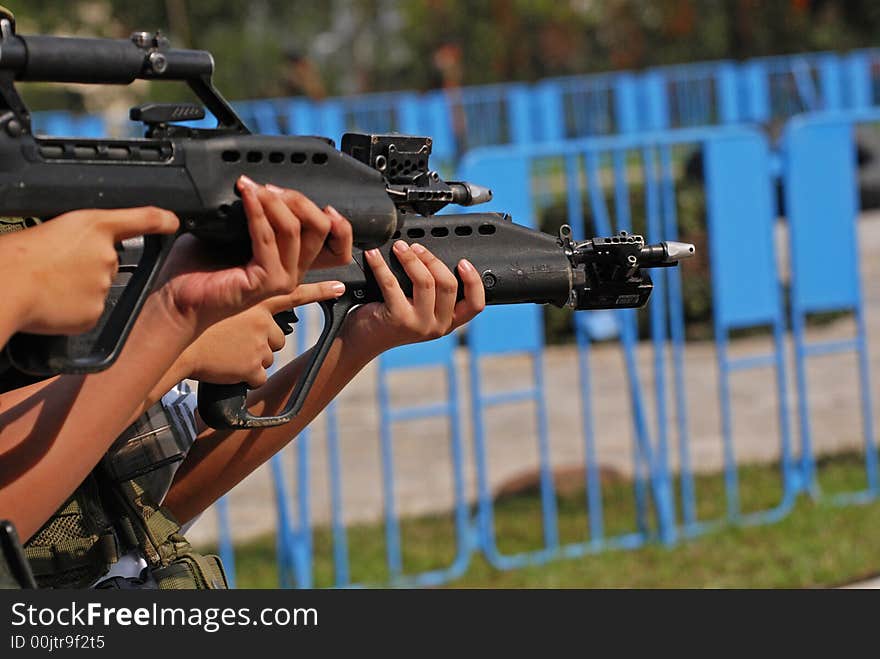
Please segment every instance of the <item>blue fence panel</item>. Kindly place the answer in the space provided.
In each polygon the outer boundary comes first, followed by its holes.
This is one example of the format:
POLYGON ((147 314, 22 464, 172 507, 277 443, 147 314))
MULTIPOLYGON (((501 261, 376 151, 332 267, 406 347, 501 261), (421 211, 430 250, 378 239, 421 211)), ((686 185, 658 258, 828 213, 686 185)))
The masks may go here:
MULTIPOLYGON (((635 353, 638 339, 633 312, 620 312, 615 318, 621 336, 635 431, 633 464, 637 527, 634 532, 610 537, 604 532, 596 471, 597 465, 590 395, 589 368, 590 332, 583 321, 587 314, 576 320, 581 375, 584 428, 587 511, 589 517, 590 539, 585 542, 559 543, 558 534, 545 532, 545 545, 537 551, 512 558, 498 555, 491 532, 491 504, 485 491, 482 505, 482 538, 491 561, 499 567, 511 567, 529 562, 540 562, 553 556, 554 546, 560 555, 575 556, 609 546, 636 547, 652 537, 654 531, 648 520, 648 490, 652 494, 661 519, 657 529, 662 540, 673 541, 675 533, 664 433, 659 433, 658 451, 653 448, 644 406, 635 353)), ((534 211, 530 173, 531 165, 543 158, 564 158, 569 219, 575 226, 576 235, 584 232, 582 193, 587 195, 596 233, 609 233, 613 229, 605 199, 608 173, 601 174, 599 160, 611 160, 614 212, 616 229, 631 229, 628 181, 632 169, 631 156, 658 139, 656 135, 572 141, 530 147, 489 149, 471 153, 465 160, 462 177, 489 181, 496 190, 495 204, 500 208, 517 210, 516 218, 530 217, 534 211)), ((513 318, 516 308, 496 310, 511 316, 498 316, 497 324, 486 312, 471 323, 469 344, 475 352, 498 350, 527 350, 537 323, 513 318), (507 337, 516 321, 529 329, 525 337, 507 337)), ((646 156, 644 171, 653 170, 646 194, 651 198, 651 233, 660 232, 659 221, 675 224, 674 196, 668 184, 671 179, 671 157, 668 151, 660 158, 663 168, 646 156)), ((542 495, 552 490, 552 472, 543 468, 548 458, 541 454, 542 495)), ((485 455, 481 454, 482 442, 478 440, 476 460, 478 475, 486 472, 485 455)), ((552 502, 545 505, 543 521, 556 519, 552 502)), ((674 324, 676 337, 683 342, 683 318, 674 324)), ((655 321, 655 328, 665 321, 660 310, 655 321)), ((660 300, 664 297, 661 281, 658 287, 660 300)), ((475 423, 477 438, 481 430, 477 418, 475 423)), ((475 368, 471 380, 480 381, 475 368)))
POLYGON ((719 379, 727 516, 730 521, 749 523, 774 521, 788 512, 800 487, 792 457, 787 402, 784 344, 785 325, 780 281, 776 266, 773 227, 775 219, 770 161, 766 139, 756 133, 739 137, 707 140, 704 151, 709 246, 712 277, 714 323, 719 366, 719 379), (776 370, 783 491, 781 501, 774 509, 744 514, 741 508, 729 381, 733 372, 772 365, 776 370), (770 354, 731 359, 728 355, 730 330, 769 326, 773 333, 774 352, 770 354), (744 259, 741 246, 747 246, 749 257, 744 259))
MULTIPOLYGON (((809 486, 817 493, 818 488, 808 395, 806 361, 813 356, 855 352, 858 362, 867 489, 860 492, 839 493, 834 499, 839 502, 871 499, 880 493, 878 478, 877 449, 874 438, 866 331, 859 270, 859 255, 856 227, 858 213, 856 163, 853 118, 818 116, 793 120, 787 127, 784 140, 786 156, 785 182, 786 202, 790 231, 791 275, 791 308, 795 350, 803 472, 809 486), (805 333, 807 319, 812 314, 831 311, 854 312, 856 324, 855 339, 840 341, 808 342, 805 333), (823 263, 834 265, 821 267, 823 263)), ((880 122, 879 112, 861 118, 880 122)))
POLYGON ((63 137, 98 138, 107 137, 107 128, 104 119, 97 115, 80 115, 62 111, 49 111, 45 112, 36 112, 31 115, 33 132, 54 136, 63 137))
MULTIPOLYGON (((280 588, 312 588, 314 580, 309 462, 310 458, 311 428, 306 426, 293 440, 295 454, 297 507, 295 513, 290 506, 291 497, 283 459, 284 451, 273 456, 270 462, 276 505, 276 553, 280 588)), ((296 337, 296 352, 301 355, 308 347, 306 342, 308 321, 310 309, 300 309, 296 337)), ((277 364, 273 364, 268 370, 270 377, 277 369, 277 364)))
POLYGON ((269 100, 258 100, 237 102, 232 105, 245 124, 255 133, 269 135, 280 135, 284 133, 280 120, 281 115, 278 108, 274 102, 269 100))
POLYGON ((565 138, 577 138, 612 134, 618 132, 628 132, 636 130, 637 122, 632 73, 624 73, 592 75, 547 79, 537 84, 533 90, 536 117, 538 124, 534 137, 535 141, 552 141, 565 138))
POLYGON ((742 65, 740 75, 739 95, 742 112, 742 118, 748 122, 765 123, 771 119, 770 98, 770 91, 766 71, 762 61, 748 61, 742 65))
POLYGON ((385 505, 386 556, 391 582, 396 585, 410 585, 429 586, 441 584, 463 574, 469 565, 473 535, 465 490, 464 463, 458 381, 456 371, 455 352, 458 341, 455 333, 434 341, 397 348, 382 355, 379 360, 378 389, 379 394, 383 489, 385 505), (450 565, 414 574, 407 574, 404 567, 400 528, 395 503, 394 468, 393 461, 394 449, 393 426, 398 423, 445 416, 449 424, 449 442, 453 481, 453 511, 455 526, 456 553, 450 565), (446 397, 443 401, 404 407, 392 405, 390 390, 390 378, 395 371, 418 369, 426 373, 440 369, 446 379, 446 397))
MULTIPOLYGON (((499 569, 508 569, 527 564, 548 561, 558 550, 557 512, 550 458, 543 376, 543 329, 540 309, 533 305, 516 305, 487 309, 468 325, 468 335, 471 407, 474 437, 474 458, 477 475, 478 523, 479 543, 488 560, 499 569), (494 508, 489 482, 485 413, 487 408, 531 400, 535 406, 535 435, 538 446, 544 546, 536 550, 507 555, 499 551, 494 525, 494 508), (484 357, 515 354, 526 354, 531 357, 533 385, 524 389, 487 394, 483 391, 480 365, 484 357)), ((513 215, 520 224, 530 225, 533 221, 529 182, 529 168, 527 159, 512 157, 501 149, 501 157, 466 158, 459 175, 465 180, 492 181, 494 198, 486 210, 503 209, 513 215)))
POLYGON ((642 117, 639 128, 645 131, 658 131, 670 128, 670 112, 665 77, 662 71, 656 70, 651 70, 641 75, 638 87, 639 109, 642 117))
POLYGON ((221 559, 229 588, 233 590, 236 586, 236 574, 235 553, 229 518, 228 501, 225 496, 216 501, 214 506, 217 516, 218 540, 218 552, 221 559))
POLYGON ((751 59, 743 66, 743 83, 744 103, 750 110, 748 118, 754 121, 765 122, 773 120, 783 120, 800 113, 839 108, 843 102, 843 87, 841 65, 836 55, 829 53, 799 53, 801 54, 751 59))
POLYGON ((844 74, 844 82, 843 86, 844 94, 844 107, 851 110, 860 110, 868 108, 875 103, 872 86, 871 67, 874 51, 863 50, 854 52, 846 56, 843 64, 844 74))
POLYGON ((713 125, 719 123, 731 123, 737 119, 735 76, 733 65, 727 62, 709 62, 658 68, 657 73, 665 79, 665 93, 668 103, 669 122, 672 127, 681 128, 713 125))

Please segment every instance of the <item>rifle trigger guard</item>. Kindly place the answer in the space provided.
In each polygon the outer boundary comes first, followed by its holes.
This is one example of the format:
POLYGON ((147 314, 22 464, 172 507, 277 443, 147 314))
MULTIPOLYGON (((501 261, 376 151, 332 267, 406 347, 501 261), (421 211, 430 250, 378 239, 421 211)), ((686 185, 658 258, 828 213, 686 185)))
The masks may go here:
MULTIPOLYGON (((313 348, 304 372, 297 383, 283 411, 279 415, 261 417, 251 414, 247 408, 247 385, 243 383, 228 385, 218 385, 205 382, 198 384, 198 412, 206 424, 215 429, 248 429, 279 426, 291 421, 301 410, 334 340, 339 333, 349 310, 358 304, 354 299, 346 294, 340 298, 319 303, 324 315, 325 321, 321 335, 313 348)), ((291 311, 276 315, 276 323, 279 316, 291 311)))

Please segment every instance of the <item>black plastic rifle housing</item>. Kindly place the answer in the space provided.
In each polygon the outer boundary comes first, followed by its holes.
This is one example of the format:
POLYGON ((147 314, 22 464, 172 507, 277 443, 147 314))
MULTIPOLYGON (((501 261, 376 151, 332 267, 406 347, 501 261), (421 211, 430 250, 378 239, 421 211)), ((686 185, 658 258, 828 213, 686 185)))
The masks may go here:
MULTIPOLYGON (((328 138, 252 135, 212 84, 213 58, 208 52, 172 49, 162 35, 137 32, 128 40, 91 39, 16 35, 11 20, 0 20, 0 215, 48 220, 70 210, 86 208, 120 208, 155 205, 177 213, 184 232, 190 232, 239 258, 250 249, 246 221, 234 184, 243 173, 257 181, 299 190, 320 206, 331 204, 352 223, 356 254, 350 266, 308 273, 307 281, 338 279, 347 285, 343 298, 322 304, 326 323, 304 373, 280 414, 257 418, 247 411, 244 384, 225 386, 200 383, 199 410, 206 422, 216 428, 249 428, 283 424, 297 415, 347 314, 355 306, 382 298, 360 250, 380 247, 406 292, 412 286, 390 250, 392 237, 424 244, 452 269, 464 257, 479 269, 489 304, 545 303, 582 309, 639 307, 647 302, 653 284, 642 268, 672 265, 694 251, 692 246, 669 242, 646 247, 640 236, 622 235, 574 243, 566 226, 556 237, 523 227, 498 214, 433 215, 450 203, 467 206, 491 200, 491 190, 470 183, 444 181, 429 166, 431 138, 396 135, 345 134, 339 151, 328 138), (183 80, 219 122, 215 129, 194 129, 174 123, 206 116, 201 106, 189 104, 148 104, 132 109, 131 118, 147 125, 144 139, 91 139, 34 136, 28 111, 16 89, 16 80, 127 84, 136 79, 183 80)), ((167 255, 173 238, 147 236, 120 244, 120 273, 101 322, 91 333, 74 337, 16 334, 6 347, 6 357, 18 371, 36 376, 95 372, 114 362, 167 255)), ((288 332, 291 313, 275 317, 288 332)))
MULTIPOLYGON (((624 232, 616 236, 576 242, 572 240, 570 227, 563 225, 557 237, 513 223, 508 216, 495 213, 473 213, 410 218, 402 231, 396 232, 394 238, 422 244, 449 267, 459 281, 459 299, 463 292, 456 266, 461 258, 467 258, 481 275, 488 305, 532 303, 566 306, 579 310, 642 307, 648 300, 654 285, 645 268, 676 266, 679 260, 693 254, 694 246, 672 241, 646 246, 642 237, 624 232)), ((301 409, 331 345, 349 311, 359 305, 382 300, 382 295, 361 251, 348 266, 308 272, 305 282, 342 281, 347 288, 340 298, 320 303, 324 316, 324 328, 300 379, 283 411, 276 416, 256 417, 247 411, 247 389, 245 385, 215 385, 201 382, 198 393, 199 412, 205 422, 215 428, 250 428, 279 425, 292 419, 301 409)), ((380 250, 407 296, 412 295, 412 284, 388 242, 380 250)))
MULTIPOLYGON (((171 49, 163 36, 136 32, 130 40, 96 39, 15 35, 11 21, 0 20, 0 215, 50 219, 68 211, 85 208, 122 208, 152 205, 173 211, 180 217, 183 229, 240 254, 250 244, 243 209, 234 184, 243 173, 256 181, 299 190, 320 206, 331 204, 351 222, 356 246, 366 249, 384 244, 400 226, 403 213, 435 212, 450 202, 467 205, 487 199, 487 191, 466 184, 446 183, 428 169, 431 139, 402 137, 384 141, 378 136, 351 135, 345 145, 358 158, 339 151, 327 138, 252 135, 212 84, 213 59, 209 52, 171 49), (148 104, 133 109, 130 117, 147 125, 145 139, 89 139, 34 136, 29 113, 15 87, 15 81, 60 81, 84 83, 128 84, 136 79, 183 80, 219 121, 216 129, 192 129, 172 122, 205 117, 203 107, 190 104, 148 104)), ((128 285, 96 328, 86 337, 15 335, 6 351, 16 369, 38 376, 93 372, 106 368, 115 360, 163 263, 173 238, 146 236, 140 262, 131 269, 128 285)))

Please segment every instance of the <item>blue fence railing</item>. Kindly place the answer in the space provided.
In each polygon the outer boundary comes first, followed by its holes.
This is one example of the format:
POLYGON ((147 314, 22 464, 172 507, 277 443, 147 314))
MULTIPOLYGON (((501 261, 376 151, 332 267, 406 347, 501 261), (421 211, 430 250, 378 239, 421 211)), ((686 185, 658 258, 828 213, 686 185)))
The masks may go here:
MULTIPOLYGON (((234 104, 247 124, 257 132, 269 134, 321 134, 337 139, 346 131, 390 132, 432 135, 436 159, 451 166, 464 152, 481 146, 534 143, 564 139, 746 122, 770 124, 804 112, 862 109, 880 104, 880 51, 868 49, 841 55, 834 53, 809 53, 753 59, 742 62, 722 61, 659 67, 640 72, 631 71, 547 79, 534 84, 514 83, 466 87, 424 93, 404 92, 378 93, 313 101, 303 98, 240 101, 234 104)), ((35 128, 53 134, 73 134, 86 137, 127 129, 124 121, 106 121, 52 112, 34 114, 35 128)))
MULTIPOLYGON (((399 585, 438 585, 461 575, 477 553, 498 569, 509 569, 611 549, 632 549, 652 541, 674 543, 678 538, 707 532, 723 524, 773 523, 789 513, 798 495, 829 496, 837 503, 871 500, 878 495, 878 464, 871 409, 867 339, 858 264, 856 183, 853 123, 880 120, 880 112, 795 118, 786 127, 781 170, 763 132, 743 127, 719 127, 480 149, 467 154, 460 175, 489 182, 497 193, 492 207, 503 208, 525 224, 534 224, 550 198, 535 193, 545 177, 563 175, 566 219, 581 236, 588 226, 601 233, 641 225, 649 240, 677 236, 682 189, 682 149, 701 151, 705 170, 703 189, 715 337, 712 353, 717 393, 716 428, 693 422, 706 411, 692 409, 688 402, 707 380, 692 372, 693 354, 707 352, 706 342, 685 342, 681 273, 677 270, 656 272, 654 296, 647 310, 649 342, 638 342, 635 311, 615 313, 618 345, 627 384, 620 394, 631 418, 632 438, 629 462, 633 516, 628 532, 616 519, 610 533, 600 472, 609 450, 620 451, 623 437, 609 438, 595 400, 605 375, 591 367, 593 344, 589 332, 577 330, 579 410, 583 462, 584 536, 568 538, 557 525, 554 438, 547 421, 543 334, 540 307, 489 308, 469 325, 463 348, 451 337, 434 343, 400 349, 383 357, 377 372, 383 514, 388 582, 399 585), (402 548, 394 456, 396 443, 417 438, 396 436, 395 426, 438 415, 448 421, 455 553, 448 565, 420 572, 408 568, 402 548), (803 363, 814 356, 829 358, 846 350, 858 357, 856 385, 848 394, 862 410, 864 490, 825 493, 809 426, 817 411, 811 408, 803 363), (539 516, 526 522, 543 528, 541 545, 512 552, 503 549, 508 539, 494 522, 496 442, 485 424, 485 415, 498 406, 535 442, 539 516), (765 383, 774 414, 762 420, 761 444, 775 446, 779 499, 765 508, 744 508, 741 448, 751 438, 739 425, 748 411, 733 393, 738 377, 750 388, 765 383), (444 398, 402 408, 394 400, 387 383, 401 371, 446 378, 444 398), (709 441, 719 443, 724 503, 718 516, 705 517, 697 474, 709 441), (484 360, 526 358, 533 366, 526 388, 484 391, 484 360), (827 311, 853 312, 855 339, 817 343, 807 339, 806 316, 827 311), (787 240, 777 241, 776 186, 781 180, 787 200, 787 240), (754 339, 741 338, 742 330, 764 329, 769 350, 754 352, 754 339), (796 392, 789 389, 789 336, 795 345, 796 392), (470 433, 463 432, 462 410, 465 399, 471 411, 470 433), (780 248, 792 255, 786 270, 778 269, 780 248), (783 305, 784 281, 792 281, 789 308, 783 305), (814 265, 830 261, 844 266, 831 273, 814 265), (791 427, 788 400, 796 400, 796 424, 791 427), (465 390, 456 384, 464 374, 471 385, 465 390), (537 166, 549 158, 560 168, 537 166), (475 473, 472 488, 467 486, 469 468, 475 473), (828 235, 837 236, 829 254, 828 235)), ((347 477, 336 449, 332 472, 335 586, 352 586, 349 562, 359 549, 348 544, 337 494, 347 477)), ((279 544, 279 556, 309 555, 308 527, 279 544)), ((313 585, 311 560, 285 563, 295 576, 282 583, 313 585)), ((309 509, 309 488, 298 489, 298 506, 309 509)), ((293 450, 307 464, 302 438, 293 450)))

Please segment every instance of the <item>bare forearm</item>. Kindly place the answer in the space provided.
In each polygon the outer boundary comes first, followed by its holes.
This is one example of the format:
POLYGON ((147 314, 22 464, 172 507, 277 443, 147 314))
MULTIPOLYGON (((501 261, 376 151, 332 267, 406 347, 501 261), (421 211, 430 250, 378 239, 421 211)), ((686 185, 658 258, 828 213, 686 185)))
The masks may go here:
POLYGON ((175 323, 164 301, 154 294, 148 301, 122 353, 113 367, 101 373, 87 376, 63 376, 0 396, 0 517, 12 518, 24 538, 30 537, 84 480, 119 434, 153 402, 150 398, 151 391, 193 337, 191 332, 175 323))
POLYGON ((14 318, 7 314, 2 314, 0 317, 0 350, 2 350, 5 345, 16 330, 17 326, 14 318))
MULTIPOLYGON (((351 339, 344 332, 334 342, 303 408, 294 420, 285 425, 256 430, 220 431, 209 429, 203 431, 178 472, 173 485, 164 502, 181 522, 188 521, 204 510, 280 450, 314 419, 378 352, 364 348, 362 342, 351 339)), ((269 415, 281 412, 309 357, 306 352, 273 376, 263 387, 251 392, 248 401, 251 412, 261 415, 269 415)))

